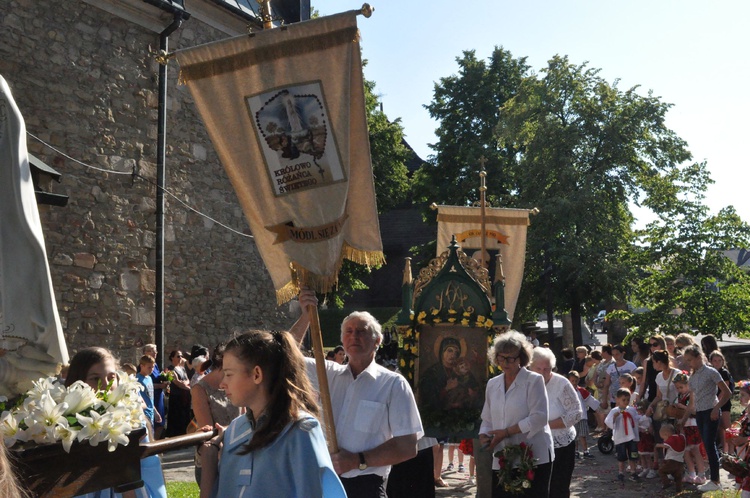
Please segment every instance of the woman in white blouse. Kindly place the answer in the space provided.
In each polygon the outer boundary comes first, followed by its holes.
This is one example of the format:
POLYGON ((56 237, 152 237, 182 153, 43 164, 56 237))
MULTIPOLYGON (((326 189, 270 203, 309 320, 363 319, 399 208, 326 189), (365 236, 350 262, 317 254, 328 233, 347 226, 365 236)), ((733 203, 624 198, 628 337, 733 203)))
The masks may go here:
POLYGON ((582 418, 582 409, 578 395, 571 383, 563 376, 552 372, 556 365, 556 359, 551 350, 544 348, 534 348, 529 369, 539 374, 544 378, 549 404, 549 421, 554 443, 554 461, 550 480, 555 484, 550 489, 549 498, 570 498, 570 484, 575 464, 575 439, 576 435, 575 424, 582 418))
MULTIPOLYGON (((548 498, 550 478, 554 453, 552 434, 548 422, 548 400, 543 377, 524 368, 529 364, 533 348, 523 335, 513 330, 497 336, 488 352, 488 356, 491 363, 502 368, 503 373, 489 380, 487 384, 479 437, 481 445, 493 452, 499 451, 507 445, 516 445, 524 442, 531 447, 537 465, 531 487, 525 490, 524 496, 531 498, 548 498)), ((493 498, 512 496, 504 491, 503 486, 494 484, 492 494, 493 498)), ((500 470, 498 458, 493 458, 493 470, 500 470)))

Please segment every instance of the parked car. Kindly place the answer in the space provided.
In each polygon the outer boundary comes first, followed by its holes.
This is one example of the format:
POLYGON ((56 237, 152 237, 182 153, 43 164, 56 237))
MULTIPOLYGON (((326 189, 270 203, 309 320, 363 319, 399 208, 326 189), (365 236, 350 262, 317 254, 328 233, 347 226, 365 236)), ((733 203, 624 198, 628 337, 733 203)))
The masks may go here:
POLYGON ((592 325, 592 332, 597 333, 607 333, 607 327, 606 310, 601 310, 598 314, 593 320, 592 325))

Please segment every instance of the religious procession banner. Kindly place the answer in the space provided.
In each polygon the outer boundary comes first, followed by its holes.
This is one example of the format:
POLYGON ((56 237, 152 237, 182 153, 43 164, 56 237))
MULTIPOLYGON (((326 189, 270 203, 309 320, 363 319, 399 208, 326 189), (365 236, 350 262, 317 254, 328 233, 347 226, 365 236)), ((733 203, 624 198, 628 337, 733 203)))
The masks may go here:
MULTIPOLYGON (((530 209, 485 208, 485 259, 492 279, 494 273, 495 255, 499 252, 502 257, 502 267, 505 278, 505 309, 512 320, 522 281, 525 261, 527 227, 530 223, 529 218, 530 209)), ((481 243, 481 209, 477 207, 445 206, 441 204, 438 208, 438 223, 437 256, 447 250, 453 236, 466 254, 480 261, 481 243)))
POLYGON ((320 292, 328 292, 335 284, 344 257, 361 264, 376 265, 384 261, 376 207, 365 112, 362 68, 355 10, 255 33, 178 52, 176 56, 181 68, 180 79, 188 85, 220 158, 236 191, 262 257, 272 278, 280 304, 296 296, 300 285, 306 285, 320 292))

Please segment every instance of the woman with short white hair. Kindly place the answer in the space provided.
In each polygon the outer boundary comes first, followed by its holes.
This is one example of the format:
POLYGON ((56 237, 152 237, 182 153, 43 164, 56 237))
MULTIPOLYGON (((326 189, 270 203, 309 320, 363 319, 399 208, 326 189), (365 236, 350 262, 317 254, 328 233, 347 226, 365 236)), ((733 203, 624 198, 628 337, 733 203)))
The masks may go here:
POLYGON ((546 348, 535 348, 532 354, 530 370, 541 375, 544 379, 549 402, 549 425, 553 435, 555 455, 551 475, 550 498, 568 498, 570 494, 570 484, 575 464, 575 440, 576 436, 575 425, 582 417, 583 412, 578 395, 573 386, 565 377, 552 371, 556 365, 556 359, 552 351, 546 348))

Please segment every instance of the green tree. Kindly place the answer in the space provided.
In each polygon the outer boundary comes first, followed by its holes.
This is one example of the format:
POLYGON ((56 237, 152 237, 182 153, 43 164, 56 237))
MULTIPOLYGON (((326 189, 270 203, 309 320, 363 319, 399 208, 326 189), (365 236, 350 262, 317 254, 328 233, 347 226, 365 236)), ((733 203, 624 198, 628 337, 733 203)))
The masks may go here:
MULTIPOLYGON (((390 120, 382 110, 379 100, 375 92, 375 82, 365 79, 365 102, 376 198, 379 213, 386 212, 403 203, 410 194, 410 181, 408 175, 407 163, 413 153, 407 146, 404 140, 404 134, 400 119, 390 120)), ((325 297, 337 308, 343 307, 345 298, 357 290, 368 289, 363 280, 370 272, 369 268, 345 260, 339 273, 339 282, 336 288, 325 297)))
POLYGON ((633 239, 628 201, 649 197, 652 192, 660 192, 665 203, 673 201, 677 191, 668 190, 670 177, 690 155, 684 142, 663 124, 669 105, 650 95, 641 97, 634 88, 624 91, 600 78, 597 70, 571 64, 566 57, 554 57, 540 75, 529 75, 524 59, 514 60, 506 50, 496 49, 487 66, 468 51, 459 61, 459 75, 441 79, 429 109, 433 117, 441 120, 435 157, 422 173, 434 177, 431 182, 420 176, 421 188, 440 201, 462 204, 474 201, 476 164, 481 154, 489 159, 488 176, 497 182, 489 193, 511 195, 494 205, 506 207, 540 207, 541 213, 532 220, 528 240, 526 277, 518 317, 546 308, 547 291, 552 293, 554 311, 572 313, 576 344, 581 344, 579 317, 588 304, 606 301, 624 303, 633 269, 624 264, 633 239), (539 277, 550 272, 548 282, 539 277), (455 182, 444 182, 444 178, 456 178, 455 182), (434 184, 432 191, 423 188, 434 184))
POLYGON ((515 59, 510 52, 497 46, 486 62, 477 58, 474 50, 464 51, 462 57, 456 59, 459 67, 458 74, 442 78, 434 87, 433 101, 426 107, 432 117, 440 122, 436 132, 438 143, 430 145, 436 154, 415 175, 413 189, 416 203, 426 206, 433 202, 462 205, 478 200, 478 174, 480 170, 480 158, 484 157, 487 161, 485 168, 493 173, 487 177, 488 201, 494 205, 500 205, 499 196, 507 192, 507 182, 505 172, 513 158, 513 150, 508 150, 500 146, 495 137, 494 131, 500 117, 500 109, 507 100, 514 96, 524 76, 528 74, 529 67, 525 58, 515 59))
POLYGON ((658 329, 661 333, 677 333, 694 329, 704 334, 712 334, 720 338, 724 333, 731 335, 750 331, 750 277, 731 260, 724 255, 723 251, 748 245, 750 233, 750 227, 740 219, 732 207, 723 209, 716 215, 710 215, 701 202, 708 178, 704 162, 687 171, 692 178, 682 179, 681 184, 688 185, 689 197, 674 205, 637 234, 639 242, 632 261, 643 270, 642 277, 635 282, 631 298, 634 303, 645 309, 642 313, 626 314, 626 323, 644 333, 650 333, 658 329))
POLYGON ((365 79, 365 101, 367 116, 369 138, 377 203, 379 213, 387 212, 405 201, 410 192, 410 181, 408 175, 407 163, 413 153, 404 142, 404 131, 399 117, 391 121, 382 110, 379 99, 375 93, 375 82, 365 79))
MULTIPOLYGON (((663 323, 673 309, 684 310, 678 321, 706 330, 743 330, 749 294, 740 271, 719 252, 745 242, 740 235, 748 230, 731 209, 709 218, 700 200, 710 179, 704 163, 691 164, 687 144, 663 123, 670 106, 652 95, 640 96, 636 87, 623 91, 599 77, 599 70, 571 64, 566 57, 555 56, 539 77, 526 77, 516 96, 503 107, 498 128, 499 141, 517 146, 517 168, 512 189, 519 204, 540 206, 541 211, 530 228, 527 263, 531 275, 525 290, 528 306, 542 308, 538 298, 552 292, 555 310, 571 312, 576 345, 580 344, 580 311, 602 302, 609 308, 623 308, 634 296, 654 311, 629 320, 627 325, 663 323), (662 220, 643 233, 633 234, 629 202, 637 202, 651 209, 662 220), (544 288, 534 272, 552 271, 551 288, 544 288)), ((625 336, 622 328, 616 335, 625 336)))

